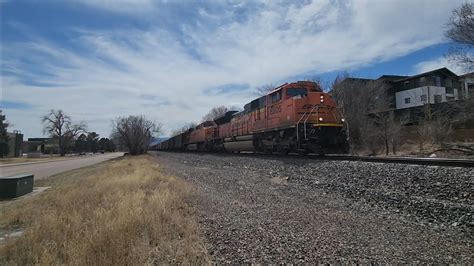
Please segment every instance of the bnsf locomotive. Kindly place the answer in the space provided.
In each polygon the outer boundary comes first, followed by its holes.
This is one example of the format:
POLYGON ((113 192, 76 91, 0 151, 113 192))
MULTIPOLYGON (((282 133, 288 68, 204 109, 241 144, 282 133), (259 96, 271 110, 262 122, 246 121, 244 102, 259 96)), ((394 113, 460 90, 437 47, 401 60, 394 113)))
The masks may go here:
POLYGON ((207 121, 183 133, 173 137, 156 145, 153 149, 166 150, 228 151, 232 152, 250 151, 270 153, 275 152, 297 152, 301 154, 312 153, 322 154, 331 153, 348 153, 348 145, 344 129, 344 119, 340 116, 335 102, 328 93, 324 93, 316 83, 307 81, 300 81, 281 85, 266 95, 256 99, 245 105, 244 110, 240 112, 230 111, 212 121, 207 121))

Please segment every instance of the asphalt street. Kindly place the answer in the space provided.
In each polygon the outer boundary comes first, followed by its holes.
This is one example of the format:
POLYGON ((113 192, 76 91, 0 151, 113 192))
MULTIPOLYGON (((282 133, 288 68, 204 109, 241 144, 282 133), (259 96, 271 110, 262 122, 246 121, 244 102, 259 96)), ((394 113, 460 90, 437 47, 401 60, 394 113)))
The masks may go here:
POLYGON ((49 176, 61 173, 67 171, 79 168, 88 166, 112 159, 123 156, 123 153, 109 153, 97 155, 82 157, 77 157, 77 159, 64 160, 54 161, 50 161, 31 163, 11 165, 4 165, 0 166, 0 177, 10 176, 14 175, 23 174, 34 174, 35 180, 41 179, 49 176))

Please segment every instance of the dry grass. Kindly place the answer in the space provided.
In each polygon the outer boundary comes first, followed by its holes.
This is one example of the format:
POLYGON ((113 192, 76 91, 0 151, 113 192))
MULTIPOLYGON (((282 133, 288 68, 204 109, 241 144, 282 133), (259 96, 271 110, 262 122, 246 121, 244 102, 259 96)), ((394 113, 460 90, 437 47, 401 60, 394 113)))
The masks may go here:
POLYGON ((0 202, 0 229, 6 229, 18 226, 26 231, 20 238, 10 240, 0 248, 0 264, 70 264, 81 265, 92 264, 97 265, 172 263, 204 263, 208 261, 206 251, 198 231, 198 227, 185 201, 191 190, 190 186, 182 180, 161 174, 159 167, 153 164, 147 156, 128 158, 107 162, 93 167, 73 171, 42 181, 42 185, 53 185, 53 187, 42 195, 6 204, 0 202))

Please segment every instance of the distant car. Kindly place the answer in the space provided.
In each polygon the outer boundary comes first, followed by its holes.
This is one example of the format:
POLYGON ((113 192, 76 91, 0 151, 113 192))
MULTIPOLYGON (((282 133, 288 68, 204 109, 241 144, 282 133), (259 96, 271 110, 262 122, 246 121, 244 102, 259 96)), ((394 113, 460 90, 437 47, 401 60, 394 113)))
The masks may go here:
POLYGON ((79 155, 82 156, 86 155, 86 153, 84 152, 80 152, 79 155))
POLYGON ((100 150, 99 153, 104 154, 106 152, 104 150, 100 150))

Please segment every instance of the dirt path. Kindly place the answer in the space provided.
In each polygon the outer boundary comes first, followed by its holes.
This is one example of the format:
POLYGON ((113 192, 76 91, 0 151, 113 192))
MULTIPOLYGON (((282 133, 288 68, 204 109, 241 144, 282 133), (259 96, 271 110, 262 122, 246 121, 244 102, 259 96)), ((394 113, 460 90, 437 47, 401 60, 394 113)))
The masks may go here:
MULTIPOLYGON (((187 179, 197 188, 193 201, 199 216, 202 229, 209 243, 209 252, 216 262, 271 262, 275 263, 322 262, 426 262, 473 263, 472 236, 472 226, 468 221, 464 224, 443 224, 444 219, 458 219, 454 216, 434 221, 415 210, 403 208, 398 201, 392 204, 390 200, 371 197, 387 191, 405 195, 400 182, 390 181, 398 171, 408 171, 421 178, 443 178, 444 170, 440 168, 436 171, 417 166, 388 165, 371 163, 343 162, 308 162, 304 160, 256 158, 239 156, 184 153, 155 153, 156 160, 167 172, 187 179), (373 191, 360 189, 367 184, 373 191)), ((472 170, 448 169, 453 175, 469 183, 472 170)), ((472 194, 462 203, 465 208, 472 208, 472 194)), ((418 198, 432 199, 433 195, 414 192, 418 198)))

